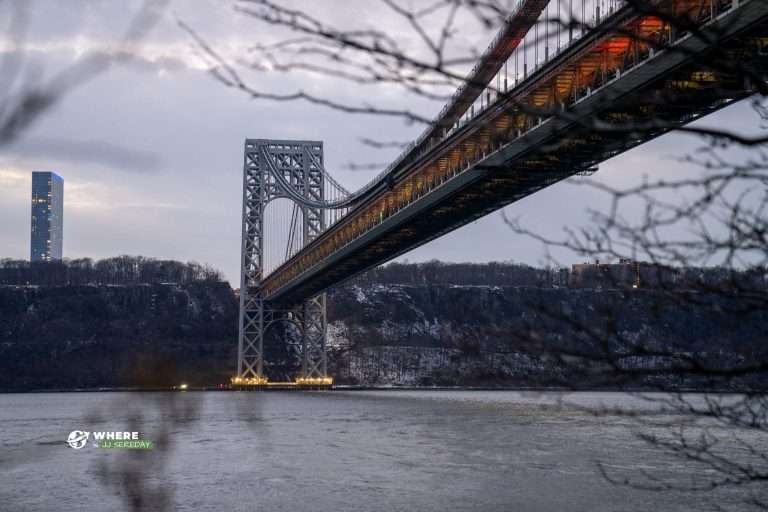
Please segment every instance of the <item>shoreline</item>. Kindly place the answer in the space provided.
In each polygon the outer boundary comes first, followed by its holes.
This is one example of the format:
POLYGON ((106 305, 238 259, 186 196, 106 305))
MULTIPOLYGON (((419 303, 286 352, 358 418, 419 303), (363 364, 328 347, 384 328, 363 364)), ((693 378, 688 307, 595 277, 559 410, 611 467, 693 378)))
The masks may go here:
POLYGON ((339 385, 321 389, 266 389, 252 390, 234 389, 230 387, 204 386, 190 386, 184 389, 170 387, 148 387, 144 388, 132 387, 94 388, 72 389, 68 388, 54 389, 0 389, 0 394, 31 394, 54 393, 107 393, 130 392, 140 393, 173 392, 183 393, 188 392, 213 392, 254 391, 291 393, 313 391, 400 391, 404 392, 413 391, 430 391, 439 392, 466 391, 485 392, 489 391, 508 392, 547 392, 560 393, 597 392, 614 393, 618 392, 629 393, 646 393, 685 394, 698 393, 721 394, 760 394, 768 392, 768 390, 692 389, 665 390, 654 388, 580 388, 531 386, 533 387, 494 387, 482 386, 424 387, 366 386, 339 385))

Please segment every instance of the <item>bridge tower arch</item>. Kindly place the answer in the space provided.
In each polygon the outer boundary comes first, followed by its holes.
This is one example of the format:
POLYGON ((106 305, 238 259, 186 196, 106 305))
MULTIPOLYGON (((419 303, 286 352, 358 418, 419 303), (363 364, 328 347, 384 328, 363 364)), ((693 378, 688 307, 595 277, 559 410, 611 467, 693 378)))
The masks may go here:
MULTIPOLYGON (((265 272, 265 213, 268 204, 277 199, 306 199, 295 205, 298 210, 294 213, 290 229, 299 231, 300 245, 308 243, 324 231, 326 221, 323 208, 319 206, 324 200, 325 175, 322 169, 323 146, 321 141, 298 141, 246 139, 244 153, 241 268, 237 374, 232 383, 266 385, 263 362, 265 330, 273 323, 283 321, 292 322, 299 329, 301 336, 301 367, 296 383, 313 384, 330 384, 327 372, 326 345, 326 302, 324 293, 309 298, 298 304, 284 304, 265 300, 261 285, 265 272)), ((290 258, 292 250, 288 248, 285 258, 290 258)))

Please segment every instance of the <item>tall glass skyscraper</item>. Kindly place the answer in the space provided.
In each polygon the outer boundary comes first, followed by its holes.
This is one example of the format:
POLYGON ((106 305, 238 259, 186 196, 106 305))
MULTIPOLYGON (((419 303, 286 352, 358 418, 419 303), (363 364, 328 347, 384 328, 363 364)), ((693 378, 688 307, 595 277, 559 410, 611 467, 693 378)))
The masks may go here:
POLYGON ((62 259, 63 231, 63 194, 64 182, 62 178, 53 172, 32 172, 31 239, 30 261, 49 261, 62 259))

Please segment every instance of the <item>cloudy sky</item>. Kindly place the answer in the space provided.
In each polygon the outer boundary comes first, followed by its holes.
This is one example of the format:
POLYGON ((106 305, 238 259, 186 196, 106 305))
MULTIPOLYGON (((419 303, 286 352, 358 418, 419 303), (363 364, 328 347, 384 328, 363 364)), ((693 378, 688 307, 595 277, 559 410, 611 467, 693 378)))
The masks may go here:
MULTIPOLYGON (((303 102, 279 103, 252 99, 213 80, 189 36, 175 22, 182 19, 230 61, 246 58, 254 44, 273 41, 282 35, 236 12, 229 1, 178 0, 172 1, 155 27, 127 61, 117 59, 107 70, 73 90, 10 145, 0 147, 0 257, 29 258, 31 170, 55 171, 65 179, 64 255, 70 258, 133 254, 213 264, 222 270, 235 287, 239 282, 242 151, 244 138, 313 139, 324 141, 326 166, 349 190, 363 185, 381 170, 351 171, 344 166, 349 163, 388 162, 399 152, 395 149, 375 149, 359 142, 362 137, 384 140, 411 140, 422 130, 399 119, 348 115, 303 102)), ((30 23, 22 49, 0 38, 0 56, 18 55, 23 51, 25 84, 43 84, 57 73, 96 52, 106 52, 120 40, 140 4, 113 0, 30 0, 30 23)), ((405 255, 411 262, 435 258, 452 261, 512 260, 536 264, 544 259, 542 244, 511 234, 497 212, 405 255)), ((519 217, 526 226, 555 237, 566 226, 576 227, 589 223, 588 209, 608 204, 606 197, 575 182, 556 185, 505 208, 509 217, 519 217)), ((628 185, 642 180, 694 172, 675 159, 702 142, 688 135, 668 135, 602 164, 594 179, 610 185, 628 185)), ((264 89, 282 91, 304 88, 320 94, 402 108, 413 108, 431 117, 441 105, 407 97, 392 89, 355 87, 324 76, 310 80, 290 73, 261 73, 248 76, 264 89)), ((373 1, 330 0, 305 2, 311 10, 341 26, 352 23, 382 27, 394 34, 405 28, 392 14, 369 8, 373 1)), ((742 103, 702 121, 712 125, 737 125, 749 116, 750 106, 742 103)), ((468 22, 459 40, 484 47, 493 35, 468 22)), ((12 2, 0 2, 0 33, 7 33, 12 2)), ((563 263, 572 263, 578 256, 557 255, 563 263)))

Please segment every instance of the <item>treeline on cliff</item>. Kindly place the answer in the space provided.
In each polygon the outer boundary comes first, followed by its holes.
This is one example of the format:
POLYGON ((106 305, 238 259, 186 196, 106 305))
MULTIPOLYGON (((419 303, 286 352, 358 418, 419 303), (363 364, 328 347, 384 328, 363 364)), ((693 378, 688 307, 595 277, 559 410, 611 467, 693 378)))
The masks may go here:
POLYGON ((90 258, 70 259, 48 262, 31 262, 24 260, 4 259, 0 260, 0 285, 68 285, 111 284, 118 285, 164 283, 187 284, 200 281, 213 282, 224 281, 223 274, 218 270, 207 264, 202 265, 196 262, 182 262, 171 260, 162 260, 141 256, 123 255, 94 261, 90 258))
MULTIPOLYGON (((746 271, 722 267, 670 267, 627 260, 618 263, 588 264, 574 265, 570 268, 549 266, 539 267, 513 262, 465 263, 452 263, 432 260, 418 263, 394 262, 370 270, 353 279, 352 283, 367 285, 384 284, 426 285, 509 286, 603 288, 628 288, 638 283, 643 287, 676 289, 681 288, 721 289, 725 287, 748 287, 754 289, 768 289, 768 268, 756 267, 746 271)), ((219 270, 207 264, 158 259, 141 256, 123 255, 99 260, 85 258, 48 262, 34 262, 12 259, 0 259, 0 285, 50 285, 113 284, 118 285, 163 283, 186 284, 202 281, 209 282, 224 281, 224 276, 219 270)))
POLYGON ((353 279, 352 283, 364 285, 387 284, 414 285, 454 285, 477 286, 524 286, 542 288, 563 287, 586 288, 631 288, 636 284, 641 288, 721 290, 728 288, 742 288, 768 290, 768 267, 753 267, 747 271, 726 267, 671 267, 642 261, 626 260, 614 263, 597 262, 574 265, 570 268, 549 266, 537 267, 515 262, 455 263, 433 260, 419 263, 393 262, 370 270, 353 279))

